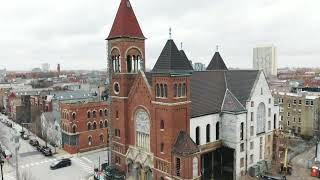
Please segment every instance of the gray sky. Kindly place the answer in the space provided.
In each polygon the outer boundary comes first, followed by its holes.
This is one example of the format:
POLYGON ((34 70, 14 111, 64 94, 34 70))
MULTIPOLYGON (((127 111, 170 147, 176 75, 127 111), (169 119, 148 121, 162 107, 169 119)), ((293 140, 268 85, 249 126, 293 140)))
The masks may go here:
MULTIPOLYGON (((252 47, 263 44, 274 44, 278 49, 278 59, 280 67, 292 66, 296 67, 301 66, 312 67, 319 66, 320 58, 320 0, 314 0, 170 0, 130 0, 144 34, 148 38, 146 42, 146 58, 148 68, 152 68, 168 38, 168 28, 173 27, 173 38, 177 44, 184 43, 184 49, 189 58, 195 62, 201 62, 208 64, 215 51, 215 46, 219 44, 221 53, 228 67, 250 68, 252 64, 252 47)), ((106 66, 106 59, 105 40, 111 28, 120 0, 9 0, 0 0, 0 68, 5 67, 10 70, 29 70, 46 62, 50 63, 52 69, 57 63, 61 63, 62 69, 100 69, 106 66)))

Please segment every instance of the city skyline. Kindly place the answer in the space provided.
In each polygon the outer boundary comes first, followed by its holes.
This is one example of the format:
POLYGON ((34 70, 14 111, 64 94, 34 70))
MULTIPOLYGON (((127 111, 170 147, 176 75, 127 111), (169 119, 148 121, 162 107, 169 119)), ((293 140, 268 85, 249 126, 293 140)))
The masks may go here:
MULTIPOLYGON (((230 0, 221 2, 207 0, 197 4, 190 0, 184 2, 158 1, 152 2, 141 0, 134 0, 132 4, 144 34, 148 38, 146 42, 146 68, 152 68, 159 55, 162 47, 169 37, 168 28, 172 27, 173 39, 178 43, 183 41, 183 48, 190 60, 208 64, 214 54, 216 45, 220 45, 219 52, 229 67, 252 68, 252 54, 253 48, 261 44, 274 44, 278 49, 278 59, 279 67, 316 67, 319 55, 319 43, 316 38, 320 25, 315 23, 319 21, 320 14, 316 10, 316 4, 320 3, 314 0, 304 2, 284 0, 280 1, 262 1, 256 2, 247 0, 239 2, 230 0)), ((114 12, 118 7, 119 1, 105 1, 99 0, 94 3, 86 0, 80 1, 55 1, 55 3, 42 2, 38 0, 33 0, 26 2, 19 3, 15 0, 3 3, 0 13, 0 20, 6 24, 0 35, 2 52, 0 56, 1 62, 6 62, 6 66, 2 63, 0 67, 9 70, 30 70, 35 67, 40 67, 43 62, 51 64, 51 69, 60 63, 63 69, 87 69, 92 70, 106 67, 105 39, 110 29, 115 16, 114 12), (76 2, 77 8, 73 8, 76 2)))

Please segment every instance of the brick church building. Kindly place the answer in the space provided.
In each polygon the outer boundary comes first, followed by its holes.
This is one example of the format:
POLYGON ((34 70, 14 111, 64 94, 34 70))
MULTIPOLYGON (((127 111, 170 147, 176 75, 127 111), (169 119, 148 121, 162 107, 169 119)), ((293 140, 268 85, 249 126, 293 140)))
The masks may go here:
POLYGON ((112 141, 113 162, 118 169, 127 172, 128 176, 141 180, 188 179, 218 179, 223 177, 227 179, 238 179, 259 162, 271 159, 272 155, 272 141, 273 131, 278 128, 278 112, 274 102, 263 72, 255 70, 228 70, 219 52, 215 53, 206 71, 194 72, 191 64, 183 50, 179 50, 172 39, 168 39, 154 67, 150 72, 146 72, 145 61, 145 37, 140 27, 129 0, 121 0, 120 5, 110 32, 107 38, 109 61, 109 69, 112 73, 111 105, 112 141))

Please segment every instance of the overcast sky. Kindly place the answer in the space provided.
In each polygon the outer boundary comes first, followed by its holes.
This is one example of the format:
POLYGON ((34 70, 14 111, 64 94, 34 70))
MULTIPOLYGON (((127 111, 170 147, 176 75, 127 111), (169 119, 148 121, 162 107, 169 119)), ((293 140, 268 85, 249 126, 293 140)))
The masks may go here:
MULTIPOLYGON (((296 67, 301 66, 312 67, 319 66, 320 58, 320 0, 130 0, 143 32, 146 37, 146 58, 148 68, 152 68, 168 38, 168 28, 172 27, 173 38, 177 45, 183 42, 185 52, 192 61, 208 64, 215 51, 216 44, 220 45, 220 52, 228 67, 252 68, 252 48, 261 44, 274 44, 278 49, 278 59, 280 67, 292 66, 296 67)), ((0 68, 6 68, 10 70, 29 70, 46 62, 50 64, 51 68, 55 68, 57 63, 61 63, 62 69, 101 69, 106 66, 106 58, 105 39, 109 32, 119 5, 120 0, 0 0, 0 68)))

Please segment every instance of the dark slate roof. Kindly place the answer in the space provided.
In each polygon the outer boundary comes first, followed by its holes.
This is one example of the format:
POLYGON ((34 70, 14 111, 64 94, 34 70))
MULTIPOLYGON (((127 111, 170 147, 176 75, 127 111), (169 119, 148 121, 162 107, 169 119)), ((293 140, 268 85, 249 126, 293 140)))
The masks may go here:
POLYGON ((173 146, 173 153, 184 156, 186 156, 199 152, 199 149, 197 145, 196 144, 186 132, 182 131, 181 130, 174 145, 173 146))
POLYGON ((145 39, 145 38, 142 32, 137 19, 134 13, 133 9, 129 0, 121 0, 121 2, 110 32, 108 38, 107 37, 108 41, 110 39, 122 37, 129 37, 145 39))
POLYGON ((231 92, 238 101, 246 108, 246 102, 249 98, 253 87, 259 73, 259 70, 227 70, 229 71, 221 70, 217 70, 215 71, 207 71, 193 72, 191 82, 191 117, 197 117, 205 115, 213 114, 221 112, 223 105, 223 101, 227 88, 231 92))
POLYGON ((191 116, 196 117, 216 113, 221 111, 221 107, 226 89, 225 79, 224 75, 224 71, 200 71, 196 72, 193 72, 191 82, 191 116))
POLYGON ((241 104, 235 96, 231 93, 229 89, 227 89, 225 94, 221 111, 224 112, 229 112, 233 113, 242 112, 246 111, 245 107, 241 104))
POLYGON ((215 52, 215 53, 212 59, 207 68, 207 70, 228 70, 224 62, 224 61, 220 55, 220 53, 219 52, 215 52))
POLYGON ((253 87, 258 75, 260 74, 259 71, 260 70, 233 70, 231 71, 227 71, 226 74, 226 78, 228 83, 227 85, 229 90, 235 95, 242 105, 246 107, 246 102, 249 98, 253 87))
POLYGON ((180 73, 191 72, 194 70, 193 69, 189 61, 186 56, 181 55, 181 54, 176 45, 172 39, 169 39, 166 44, 161 53, 152 71, 152 72, 157 73, 180 73))
POLYGON ((147 80, 150 86, 152 87, 152 73, 148 72, 144 72, 147 80))

